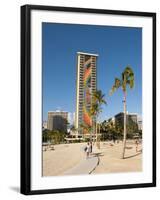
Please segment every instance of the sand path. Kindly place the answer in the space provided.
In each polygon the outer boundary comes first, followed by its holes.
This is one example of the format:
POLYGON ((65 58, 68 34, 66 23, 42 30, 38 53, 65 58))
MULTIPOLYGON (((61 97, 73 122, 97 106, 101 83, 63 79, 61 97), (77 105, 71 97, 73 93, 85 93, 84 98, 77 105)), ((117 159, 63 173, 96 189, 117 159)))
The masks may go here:
MULTIPOLYGON (((99 164, 91 174, 105 173, 128 172, 137 172, 142 171, 142 152, 136 152, 135 144, 131 141, 132 142, 127 142, 127 146, 126 153, 125 152, 126 159, 121 159, 122 146, 122 142, 118 143, 119 144, 109 145, 114 143, 111 142, 101 142, 101 149, 96 152, 100 161, 99 164)), ((67 171, 78 165, 87 158, 83 150, 86 145, 86 143, 76 143, 74 144, 65 144, 55 145, 55 150, 53 150, 43 151, 43 176, 50 176, 63 175, 67 171)), ((142 148, 140 144, 139 146, 139 150, 143 149, 142 148)))
POLYGON ((61 175, 66 171, 77 165, 79 163, 84 159, 85 159, 85 154, 83 150, 83 149, 86 144, 84 143, 76 143, 74 144, 64 144, 56 145, 54 146, 55 150, 53 150, 43 151, 43 168, 42 166, 43 172, 43 176, 50 176, 61 175))
MULTIPOLYGON (((127 144, 127 148, 125 152, 125 158, 127 159, 121 159, 122 147, 122 142, 118 143, 120 144, 115 144, 112 146, 109 145, 114 143, 106 142, 102 142, 99 156, 100 162, 99 164, 93 172, 94 174, 101 173, 107 173, 126 172, 133 172, 142 171, 142 154, 140 151, 136 152, 135 144, 132 142, 128 142, 127 144)), ((140 144, 138 150, 141 150, 142 148, 140 144)))

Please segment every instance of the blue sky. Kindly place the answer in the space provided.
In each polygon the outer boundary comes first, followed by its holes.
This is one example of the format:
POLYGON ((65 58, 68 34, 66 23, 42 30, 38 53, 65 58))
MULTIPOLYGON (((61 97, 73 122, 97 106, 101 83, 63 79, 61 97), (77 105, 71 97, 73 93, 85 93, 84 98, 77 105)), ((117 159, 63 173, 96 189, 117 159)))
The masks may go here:
POLYGON ((135 74, 135 87, 127 92, 127 110, 130 112, 135 112, 141 115, 142 113, 142 28, 136 28, 107 26, 87 25, 67 24, 43 23, 42 28, 42 52, 43 74, 43 120, 47 120, 47 112, 52 110, 61 109, 72 113, 75 112, 76 106, 76 62, 77 56, 76 52, 80 51, 99 54, 97 62, 97 89, 101 89, 106 96, 107 106, 103 106, 103 112, 101 113, 100 120, 106 119, 113 116, 117 113, 123 111, 123 95, 120 89, 111 96, 109 96, 109 92, 114 82, 114 77, 121 77, 121 74, 127 65, 131 66, 135 74))

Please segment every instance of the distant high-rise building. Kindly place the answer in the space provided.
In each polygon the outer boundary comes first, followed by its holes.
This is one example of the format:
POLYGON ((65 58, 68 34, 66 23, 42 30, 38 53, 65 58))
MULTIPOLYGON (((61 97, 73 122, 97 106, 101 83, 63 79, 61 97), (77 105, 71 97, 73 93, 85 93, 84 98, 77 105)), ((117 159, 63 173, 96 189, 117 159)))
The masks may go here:
POLYGON ((82 134, 81 125, 84 124, 82 125, 92 126, 93 120, 91 116, 90 115, 90 111, 92 100, 93 93, 96 91, 97 83, 97 79, 96 81, 97 75, 96 77, 97 59, 98 54, 93 54, 81 52, 77 52, 77 81, 76 100, 76 105, 75 124, 75 129, 76 127, 79 131, 76 133, 81 134, 82 134))
POLYGON ((67 126, 68 116, 68 112, 60 111, 49 111, 48 114, 48 119, 47 128, 50 130, 56 130, 64 132, 67 132, 67 126))

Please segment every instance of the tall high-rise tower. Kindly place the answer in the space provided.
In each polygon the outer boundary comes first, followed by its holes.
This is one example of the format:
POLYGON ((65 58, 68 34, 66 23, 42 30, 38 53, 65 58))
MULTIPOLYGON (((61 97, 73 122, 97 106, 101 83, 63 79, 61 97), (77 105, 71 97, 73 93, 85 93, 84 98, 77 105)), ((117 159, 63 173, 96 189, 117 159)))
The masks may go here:
POLYGON ((76 129, 78 129, 77 135, 81 135, 83 132, 82 128, 81 130, 81 125, 92 126, 93 122, 93 120, 91 116, 90 115, 90 111, 92 100, 93 93, 95 92, 97 87, 96 72, 97 59, 98 55, 97 54, 93 54, 81 52, 77 52, 77 81, 76 100, 76 108, 75 125, 76 129))

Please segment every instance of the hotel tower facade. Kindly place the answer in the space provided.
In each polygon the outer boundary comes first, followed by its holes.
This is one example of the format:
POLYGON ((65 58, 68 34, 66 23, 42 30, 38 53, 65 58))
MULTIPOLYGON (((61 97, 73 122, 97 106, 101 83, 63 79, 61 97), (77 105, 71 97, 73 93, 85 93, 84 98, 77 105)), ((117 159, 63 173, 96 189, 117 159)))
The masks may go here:
POLYGON ((81 126, 82 124, 86 126, 92 126, 93 122, 93 120, 90 114, 90 110, 92 102, 93 93, 96 91, 97 87, 97 59, 98 55, 97 54, 93 54, 81 52, 77 52, 77 80, 76 99, 76 108, 75 123, 75 127, 78 131, 77 132, 77 137, 85 133, 81 126))

